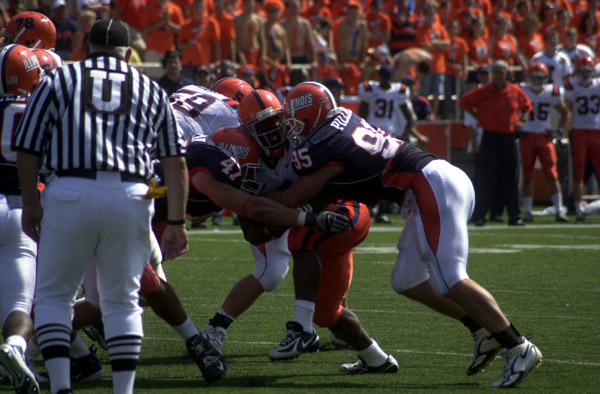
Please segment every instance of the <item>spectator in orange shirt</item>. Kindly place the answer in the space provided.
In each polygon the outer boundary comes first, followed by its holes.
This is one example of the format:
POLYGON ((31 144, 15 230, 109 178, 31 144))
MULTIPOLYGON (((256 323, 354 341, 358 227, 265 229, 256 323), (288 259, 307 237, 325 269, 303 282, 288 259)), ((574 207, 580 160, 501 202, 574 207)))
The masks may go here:
POLYGON ((598 60, 600 53, 600 40, 598 19, 594 16, 596 15, 590 11, 589 11, 584 14, 578 27, 578 42, 584 44, 588 46, 592 49, 595 54, 594 62, 598 60))
POLYGON ((291 59, 293 64, 311 64, 315 69, 317 64, 316 51, 313 33, 311 25, 308 19, 300 16, 300 4, 298 0, 291 0, 286 3, 286 17, 280 22, 282 26, 286 31, 288 36, 288 42, 290 47, 291 59))
POLYGON ((455 15, 452 2, 448 0, 444 0, 439 3, 438 14, 440 22, 443 26, 447 29, 454 19, 455 15))
MULTIPOLYGON (((469 56, 470 66, 476 68, 482 65, 487 65, 491 64, 489 42, 483 35, 484 29, 484 22, 479 19, 475 19, 472 24, 472 30, 471 35, 468 39, 469 47, 469 56)), ((477 73, 473 71, 470 71, 467 77, 466 88, 467 92, 471 90, 478 84, 477 73)))
MULTIPOLYGON (((158 62, 162 60, 167 51, 172 51, 176 49, 176 44, 175 39, 185 21, 181 10, 179 6, 169 0, 155 0, 149 4, 143 15, 144 22, 143 32, 146 36, 146 42, 147 46, 144 55, 144 62, 158 62)), ((163 69, 157 68, 155 69, 149 69, 145 72, 152 78, 156 78, 163 73, 163 69)))
POLYGON ((279 0, 267 0, 263 6, 267 14, 267 19, 265 22, 265 33, 267 41, 266 56, 267 65, 266 68, 266 74, 273 83, 275 87, 280 87, 286 85, 289 78, 288 71, 291 67, 291 58, 288 40, 287 33, 278 21, 280 16, 284 9, 283 3, 279 0))
POLYGON ((183 53, 183 72, 186 77, 193 78, 193 74, 194 70, 197 66, 210 64, 221 60, 220 31, 217 20, 211 16, 205 16, 205 0, 194 0, 192 8, 192 17, 181 29, 178 36, 178 47, 183 53))
POLYGON ((539 19, 541 24, 540 29, 541 34, 545 34, 551 29, 553 29, 556 22, 556 14, 557 8, 555 4, 548 2, 542 2, 539 13, 539 19))
POLYGON ((591 11, 595 14, 598 10, 598 6, 599 0, 574 0, 571 4, 573 15, 569 25, 572 27, 578 27, 580 23, 582 18, 586 12, 591 11))
POLYGON ((511 66, 517 64, 522 67, 527 68, 528 62, 522 53, 518 50, 516 38, 508 32, 509 30, 509 20, 501 16, 496 21, 494 25, 494 33, 490 41, 491 41, 490 47, 493 60, 504 60, 511 66))
POLYGON ((568 9, 562 8, 557 11, 555 28, 559 32, 560 36, 560 42, 564 42, 566 35, 566 33, 570 26, 571 13, 568 9))
POLYGON ((221 58, 225 60, 236 60, 235 54, 236 54, 235 44, 236 36, 235 30, 234 17, 226 11, 225 0, 214 0, 214 16, 218 23, 219 23, 220 31, 221 58))
MULTIPOLYGON (((528 0, 519 0, 515 6, 515 12, 513 16, 513 33, 518 39, 523 33, 523 22, 526 17, 531 16, 535 16, 533 14, 531 2, 528 0)), ((538 29, 540 24, 536 16, 538 24, 538 29)))
POLYGON ((543 51, 544 47, 544 43, 543 36, 538 32, 539 22, 535 15, 529 15, 523 19, 522 26, 522 34, 518 38, 518 46, 526 58, 530 59, 535 53, 543 51))
POLYGON ((358 85, 361 81, 363 75, 362 71, 367 53, 367 26, 365 21, 362 17, 362 6, 358 0, 350 0, 346 8, 347 12, 340 22, 337 29, 337 54, 339 63, 341 67, 340 74, 347 86, 348 93, 353 94, 358 94, 358 85))
POLYGON ((347 11, 347 7, 350 2, 350 0, 336 0, 334 1, 333 1, 329 8, 330 8, 332 16, 332 21, 335 21, 334 22, 345 15, 347 11))
POLYGON ((309 20, 313 29, 317 29, 320 22, 324 19, 332 20, 332 15, 331 11, 328 6, 329 2, 328 0, 315 0, 312 5, 302 12, 301 11, 301 16, 309 20))
POLYGON ((441 24, 436 23, 437 3, 430 1, 425 5, 424 14, 424 21, 417 29, 417 45, 430 52, 433 56, 430 66, 430 71, 421 78, 421 94, 426 96, 433 95, 432 106, 434 116, 438 115, 440 96, 444 95, 446 66, 444 52, 449 47, 449 38, 446 30, 441 24))
POLYGON ((471 35, 472 31, 472 25, 475 20, 486 21, 486 16, 484 12, 481 8, 477 8, 474 3, 474 0, 464 0, 461 7, 456 9, 455 18, 459 20, 461 23, 463 30, 461 34, 463 37, 467 38, 471 35))
POLYGON ((382 10, 383 4, 383 0, 372 0, 371 5, 371 10, 366 16, 368 30, 367 35, 369 48, 374 48, 384 44, 387 46, 391 37, 391 22, 389 16, 382 10))
POLYGON ((398 10, 395 12, 389 15, 392 24, 391 31, 391 38, 389 44, 390 51, 392 55, 395 55, 401 51, 415 46, 416 30, 418 19, 411 12, 409 0, 402 0, 398 10))
POLYGON ((459 35, 462 29, 459 21, 455 19, 450 24, 448 28, 449 40, 449 45, 445 52, 446 64, 445 87, 445 97, 442 110, 442 114, 445 119, 453 119, 456 115, 455 101, 451 100, 453 95, 461 96, 464 92, 464 78, 466 74, 466 68, 468 64, 468 55, 469 47, 467 41, 459 35))
POLYGON ((236 45, 238 61, 242 67, 250 67, 258 69, 264 69, 264 62, 266 51, 266 42, 263 18, 254 11, 255 4, 255 0, 243 0, 243 12, 234 18, 236 34, 236 45))
POLYGON ((173 0, 174 3, 178 5, 181 9, 183 17, 186 22, 193 17, 193 6, 194 0, 173 0))

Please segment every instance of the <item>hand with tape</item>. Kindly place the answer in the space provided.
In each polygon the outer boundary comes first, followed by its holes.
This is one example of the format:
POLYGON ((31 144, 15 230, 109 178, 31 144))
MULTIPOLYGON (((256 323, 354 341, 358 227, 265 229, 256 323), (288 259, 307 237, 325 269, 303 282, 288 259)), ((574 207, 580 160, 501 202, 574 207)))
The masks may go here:
POLYGON ((314 230, 322 232, 327 232, 335 234, 342 233, 349 230, 352 224, 349 218, 343 215, 329 211, 324 211, 316 213, 309 213, 301 211, 298 217, 298 226, 305 226, 314 230))

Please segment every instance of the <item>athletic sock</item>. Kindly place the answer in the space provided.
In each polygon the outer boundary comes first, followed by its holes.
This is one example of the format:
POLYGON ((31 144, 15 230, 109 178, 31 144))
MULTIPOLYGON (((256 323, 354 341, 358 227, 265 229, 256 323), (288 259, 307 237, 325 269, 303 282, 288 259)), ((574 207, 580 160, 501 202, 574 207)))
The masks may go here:
POLYGON ((492 334, 492 337, 504 348, 512 348, 524 342, 524 338, 521 335, 511 323, 510 326, 503 330, 496 333, 492 334))
POLYGON ((562 209, 562 197, 561 193, 557 193, 557 194, 551 196, 551 200, 556 210, 556 213, 560 213, 562 209))
POLYGON ((133 393, 134 391, 135 373, 137 372, 134 370, 121 370, 119 371, 113 371, 113 387, 114 393, 133 393))
POLYGON ((312 324, 315 308, 315 303, 310 301, 304 300, 296 300, 294 306, 294 320, 302 325, 303 331, 309 333, 313 333, 314 331, 312 324))
POLYGON ((531 196, 523 196, 522 198, 524 212, 531 213, 532 211, 533 197, 531 196))
POLYGON ((460 322, 468 328, 471 333, 474 333, 482 327, 469 316, 465 315, 463 318, 459 319, 460 322))
POLYGON ((376 341, 372 340, 372 344, 366 348, 357 352, 358 356, 359 356, 365 361, 368 366, 373 367, 378 367, 384 364, 387 360, 388 356, 379 346, 376 341))
POLYGON ((53 358, 45 360, 45 365, 47 369, 50 379, 50 384, 51 392, 54 393, 62 389, 71 389, 70 363, 70 358, 66 357, 55 357, 53 358))
POLYGON ((198 334, 198 331, 188 314, 185 322, 180 325, 176 326, 171 326, 175 332, 176 332, 181 336, 184 341, 186 341, 193 336, 198 334))
POLYGON ((220 308, 218 312, 215 314, 213 318, 209 320, 209 324, 213 326, 214 327, 221 327, 225 329, 229 329, 227 328, 234 322, 235 318, 229 314, 222 308, 220 308))
POLYGON ((27 345, 27 341, 22 336, 18 335, 10 335, 6 340, 6 344, 19 348, 24 355, 26 350, 27 345))

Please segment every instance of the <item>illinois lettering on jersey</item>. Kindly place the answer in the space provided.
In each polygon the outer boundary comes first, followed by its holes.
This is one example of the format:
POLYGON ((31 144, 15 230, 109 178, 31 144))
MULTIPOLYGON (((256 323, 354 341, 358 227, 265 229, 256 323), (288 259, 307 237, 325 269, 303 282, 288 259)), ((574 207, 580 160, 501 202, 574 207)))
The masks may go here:
POLYGON ((564 89, 558 85, 544 84, 540 92, 536 92, 532 90, 530 85, 522 82, 519 87, 526 93, 533 105, 533 109, 530 113, 526 123, 523 127, 523 131, 537 133, 542 133, 551 129, 551 112, 554 107, 563 101, 564 95, 564 89))
POLYGON ((573 122, 572 126, 574 129, 595 130, 600 130, 600 78, 594 78, 590 86, 586 87, 582 86, 576 80, 570 83, 565 93, 565 97, 568 102, 572 103, 572 116, 573 122))
POLYGON ((395 139, 382 130, 374 128, 361 118, 345 108, 340 108, 338 113, 328 119, 309 134, 293 151, 291 160, 294 171, 300 176, 309 175, 328 165, 337 164, 343 168, 343 172, 330 179, 323 191, 327 196, 359 201, 370 205, 383 198, 401 202, 405 191, 409 187, 415 175, 429 162, 436 159, 433 155, 422 151, 410 143, 395 139))
POLYGON ((400 109, 400 105, 407 104, 412 109, 409 97, 409 88, 405 85, 401 83, 391 83, 391 87, 386 90, 381 87, 378 82, 374 81, 359 83, 358 92, 360 100, 369 104, 369 114, 365 120, 370 124, 386 131, 395 137, 399 138, 403 133, 408 121, 403 113, 400 109))
POLYGON ((0 129, 0 140, 1 144, 0 161, 0 194, 21 194, 21 190, 16 165, 16 151, 11 149, 11 142, 13 139, 13 135, 24 112, 27 96, 5 96, 0 98, 0 123, 2 126, 0 129))
POLYGON ((222 128, 239 126, 239 121, 237 111, 238 102, 218 93, 200 86, 193 85, 189 85, 182 88, 170 96, 169 100, 177 121, 179 130, 185 141, 191 141, 194 136, 200 134, 210 137, 213 133, 222 128))

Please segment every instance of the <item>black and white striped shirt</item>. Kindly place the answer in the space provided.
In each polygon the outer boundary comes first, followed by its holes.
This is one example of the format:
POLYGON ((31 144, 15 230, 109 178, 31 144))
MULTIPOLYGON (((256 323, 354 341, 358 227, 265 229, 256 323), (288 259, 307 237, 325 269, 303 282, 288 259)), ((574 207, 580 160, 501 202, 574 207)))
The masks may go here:
POLYGON ((14 149, 41 156, 41 173, 50 173, 60 170, 72 170, 79 169, 117 172, 148 178, 153 175, 152 159, 183 155, 185 151, 184 142, 177 132, 176 121, 164 91, 152 80, 116 57, 103 53, 97 53, 90 56, 84 61, 67 65, 54 71, 39 84, 27 104, 24 116, 16 132, 13 144, 14 149))

